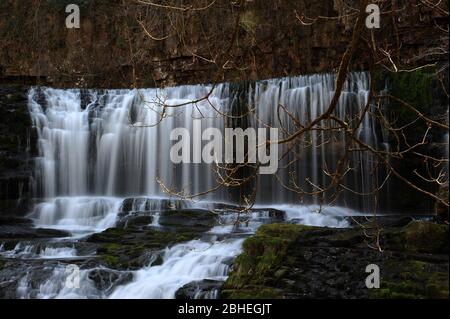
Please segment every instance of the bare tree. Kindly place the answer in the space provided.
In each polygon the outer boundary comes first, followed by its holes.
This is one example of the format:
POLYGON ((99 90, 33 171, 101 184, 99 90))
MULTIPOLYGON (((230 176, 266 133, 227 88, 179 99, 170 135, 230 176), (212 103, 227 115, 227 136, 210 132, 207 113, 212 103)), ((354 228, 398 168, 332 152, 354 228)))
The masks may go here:
MULTIPOLYGON (((395 178, 401 181, 405 187, 409 187, 433 200, 442 209, 448 211, 448 197, 443 195, 448 188, 448 155, 430 152, 431 136, 448 136, 448 99, 447 113, 439 117, 430 114, 424 105, 417 105, 389 91, 379 90, 375 87, 375 80, 379 74, 392 78, 424 71, 429 80, 436 84, 441 94, 448 98, 448 20, 448 10, 442 0, 418 0, 400 7, 395 0, 378 0, 384 26, 379 30, 365 28, 367 0, 337 1, 337 16, 310 16, 299 7, 293 13, 300 29, 328 21, 334 21, 349 29, 349 39, 346 49, 341 58, 336 77, 334 94, 326 110, 308 123, 304 124, 282 104, 278 106, 278 126, 283 136, 275 141, 266 140, 266 145, 273 143, 284 146, 279 160, 290 158, 283 168, 296 175, 294 165, 300 158, 295 145, 306 145, 311 131, 328 136, 325 143, 334 143, 335 137, 344 134, 347 142, 343 146, 334 171, 325 167, 323 174, 329 177, 326 184, 317 184, 307 178, 310 190, 306 190, 293 179, 286 181, 276 175, 281 186, 301 198, 308 196, 319 198, 321 204, 333 205, 346 191, 374 201, 373 214, 377 213, 379 195, 390 179, 395 178), (364 58, 370 78, 368 102, 354 118, 341 118, 336 111, 343 87, 350 71, 359 68, 355 63, 356 57, 364 58), (350 155, 355 153, 372 154, 374 169, 382 169, 386 176, 372 185, 372 190, 362 193, 352 189, 344 180, 354 169, 350 155), (413 49, 405 44, 412 30, 407 19, 414 19, 418 16, 433 20, 435 35, 431 41, 433 45, 413 49), (367 143, 357 134, 366 116, 374 120, 389 135, 390 149, 381 149, 367 143), (421 169, 415 168, 406 174, 398 168, 398 162, 413 159, 420 163, 421 169), (396 110, 386 109, 385 104, 396 105, 396 110), (408 112, 408 118, 399 118, 401 112, 408 112)), ((138 18, 138 23, 147 37, 153 41, 163 41, 174 37, 192 59, 212 66, 215 70, 210 91, 201 98, 177 105, 167 104, 162 97, 148 103, 157 106, 161 122, 167 115, 166 108, 180 108, 206 101, 226 122, 228 126, 238 125, 241 118, 254 117, 259 124, 269 127, 269 123, 261 123, 256 114, 257 105, 249 105, 239 113, 226 113, 216 108, 210 100, 212 92, 225 77, 225 73, 231 69, 239 71, 245 70, 248 66, 242 65, 237 49, 243 33, 251 38, 253 31, 246 29, 245 13, 250 1, 239 0, 233 1, 200 0, 196 1, 161 1, 139 0, 138 3, 164 15, 169 23, 164 33, 156 33, 143 17, 138 18), (206 47, 214 48, 207 55, 200 53, 187 40, 190 36, 189 22, 198 14, 204 14, 218 6, 227 6, 233 14, 233 33, 218 51, 216 46, 209 46, 216 35, 205 32, 201 38, 206 47)), ((162 189, 169 195, 191 200, 222 188, 238 188, 244 186, 248 190, 240 195, 238 215, 247 212, 255 204, 259 164, 246 163, 231 165, 214 165, 211 173, 215 175, 217 184, 212 188, 196 194, 187 193, 183 190, 173 189, 158 179, 162 189)), ((379 249, 379 228, 366 232, 374 241, 373 247, 379 249)))

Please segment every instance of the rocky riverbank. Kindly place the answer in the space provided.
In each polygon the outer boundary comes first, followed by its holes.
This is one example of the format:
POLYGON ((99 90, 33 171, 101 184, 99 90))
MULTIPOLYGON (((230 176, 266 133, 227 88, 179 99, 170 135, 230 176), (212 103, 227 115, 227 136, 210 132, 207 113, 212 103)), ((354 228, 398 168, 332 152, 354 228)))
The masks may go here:
POLYGON ((336 229, 285 224, 271 224, 260 227, 255 235, 244 242, 242 254, 237 258, 229 277, 221 289, 221 297, 226 298, 448 298, 449 276, 449 258, 448 225, 442 225, 427 221, 412 221, 406 217, 390 225, 382 226, 380 232, 371 225, 349 229, 336 229), (381 281, 379 289, 366 289, 365 280, 368 275, 365 271, 368 264, 377 264, 380 269, 381 281), (379 239, 379 247, 375 245, 379 239))

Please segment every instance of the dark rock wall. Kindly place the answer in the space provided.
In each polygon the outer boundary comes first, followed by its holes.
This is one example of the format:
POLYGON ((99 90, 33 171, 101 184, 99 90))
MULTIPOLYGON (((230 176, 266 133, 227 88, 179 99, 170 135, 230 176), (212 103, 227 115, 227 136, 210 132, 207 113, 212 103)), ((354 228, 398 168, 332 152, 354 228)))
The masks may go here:
POLYGON ((0 215, 5 214, 13 214, 19 211, 23 212, 31 195, 32 175, 32 161, 31 156, 36 154, 36 142, 33 136, 31 121, 28 113, 27 102, 27 88, 19 86, 0 86, 0 195, 0 215))
MULTIPOLYGON (((180 13, 144 5, 137 0, 1 0, 0 11, 5 18, 0 19, 0 78, 3 82, 20 81, 29 81, 64 87, 101 87, 110 88, 138 86, 148 87, 188 83, 210 82, 217 70, 217 66, 200 57, 211 59, 221 56, 231 39, 235 26, 236 8, 227 0, 218 0, 208 10, 180 13), (65 6, 69 3, 78 3, 81 9, 81 29, 67 29, 65 25, 65 6), (165 38, 160 41, 152 40, 146 35, 138 21, 155 37, 165 38)), ((341 0, 316 1, 312 0, 247 0, 240 19, 236 44, 232 51, 235 68, 229 68, 220 77, 218 81, 250 80, 308 73, 329 72, 337 68, 352 31, 352 19, 321 19, 312 25, 301 25, 298 16, 312 17, 322 16, 329 17, 347 14, 348 6, 341 0)), ((419 53, 436 42, 438 26, 443 19, 417 5, 418 1, 407 1, 393 0, 383 2, 384 10, 389 12, 389 6, 406 8, 398 13, 382 15, 382 28, 375 32, 378 41, 392 47, 398 39, 402 44, 397 56, 408 58, 414 53, 419 53), (396 27, 392 27, 392 21, 397 21, 396 27)), ((366 46, 362 43, 351 65, 358 69, 365 69, 368 59, 366 46)), ((159 2, 165 4, 174 3, 187 6, 194 0, 174 1, 159 2)), ((211 2, 204 0, 196 0, 194 6, 201 6, 211 2)), ((351 4, 357 1, 353 0, 345 2, 351 4)))

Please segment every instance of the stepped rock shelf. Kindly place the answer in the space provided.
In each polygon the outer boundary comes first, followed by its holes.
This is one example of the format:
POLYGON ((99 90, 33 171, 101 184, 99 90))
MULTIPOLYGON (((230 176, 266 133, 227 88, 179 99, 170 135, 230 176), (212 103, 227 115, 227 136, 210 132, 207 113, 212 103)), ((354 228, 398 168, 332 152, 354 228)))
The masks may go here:
MULTIPOLYGON (((235 298, 448 298, 448 226, 434 223, 423 216, 416 218, 397 216, 378 217, 377 224, 381 229, 380 242, 383 252, 368 247, 374 239, 367 235, 375 225, 373 220, 368 221, 362 216, 334 216, 333 227, 299 225, 318 213, 313 211, 293 218, 283 211, 272 208, 259 208, 250 213, 251 221, 248 225, 235 228, 232 234, 227 228, 234 215, 230 210, 231 206, 209 204, 201 208, 151 210, 137 211, 125 199, 116 226, 77 240, 62 232, 49 233, 36 228, 33 236, 19 232, 12 236, 8 228, 28 229, 29 220, 17 218, 2 219, 0 226, 0 283, 0 298, 28 298, 50 297, 71 298, 235 298), (81 289, 64 288, 65 266, 76 263, 81 269, 81 289), (374 263, 382 268, 380 289, 366 289, 365 284, 365 266, 374 263), (364 230, 359 226, 365 219, 364 230), (49 237, 62 237, 59 241, 49 237)), ((315 222, 322 224, 318 216, 315 222)))

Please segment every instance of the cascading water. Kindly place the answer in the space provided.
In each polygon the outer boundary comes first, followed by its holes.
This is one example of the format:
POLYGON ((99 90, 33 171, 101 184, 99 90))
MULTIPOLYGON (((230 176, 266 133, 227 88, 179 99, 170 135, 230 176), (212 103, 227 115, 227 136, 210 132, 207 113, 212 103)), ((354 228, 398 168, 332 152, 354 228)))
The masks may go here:
MULTIPOLYGON (((210 203, 229 202, 229 190, 221 188, 202 197, 199 203, 167 199, 160 184, 189 195, 212 189, 217 183, 213 165, 204 163, 173 164, 170 159, 171 142, 168 137, 173 128, 185 128, 192 133, 194 119, 201 119, 203 129, 213 127, 223 131, 228 124, 221 113, 230 114, 236 99, 236 86, 222 84, 215 87, 207 100, 201 100, 213 87, 209 85, 182 86, 164 89, 116 90, 63 90, 47 88, 34 88, 29 91, 29 110, 38 134, 39 157, 36 161, 36 197, 43 197, 43 202, 36 205, 32 215, 37 226, 64 229, 81 236, 114 226, 119 216, 145 212, 154 217, 149 227, 158 226, 159 212, 165 209, 181 209, 189 207, 210 207, 210 203), (181 107, 168 107, 162 112, 161 103, 168 105, 187 104, 181 107), (193 100, 200 100, 194 104, 188 104, 193 100)), ((172 298, 178 289, 191 282, 204 279, 225 280, 228 270, 225 262, 239 253, 244 234, 253 232, 270 214, 253 213, 248 229, 236 237, 229 236, 234 229, 231 224, 213 226, 207 237, 176 245, 165 250, 161 265, 149 265, 133 273, 133 281, 107 292, 98 290, 88 276, 91 270, 81 270, 82 288, 75 291, 64 286, 66 275, 61 265, 55 266, 48 279, 37 288, 31 288, 29 275, 22 278, 16 292, 20 297, 45 298, 79 297, 172 298)), ((301 198, 280 186, 280 181, 287 183, 295 174, 295 182, 307 191, 311 191, 311 184, 327 183, 328 178, 323 171, 335 169, 339 154, 346 142, 344 134, 325 135, 313 130, 293 150, 300 156, 294 161, 290 156, 280 161, 278 176, 262 175, 258 180, 257 204, 261 207, 273 207, 284 211, 284 219, 310 225, 337 227, 349 226, 342 216, 357 213, 347 208, 323 206, 313 198, 301 198), (283 165, 289 162, 295 162, 293 167, 284 170, 283 165)), ((286 112, 278 113, 279 105, 298 118, 302 125, 311 121, 325 111, 333 95, 335 75, 323 74, 261 81, 247 86, 244 90, 248 108, 255 108, 255 113, 247 118, 248 125, 255 127, 278 126, 283 122, 283 130, 292 133, 295 129, 286 112)), ((368 80, 366 72, 349 74, 336 110, 340 118, 353 119, 367 103, 368 91, 368 80)), ((355 152, 352 156, 353 170, 345 179, 355 191, 363 193, 370 190, 375 180, 370 157, 355 152)), ((359 136, 364 142, 377 147, 378 141, 375 123, 366 115, 358 132, 359 136)), ((73 246, 53 249, 49 247, 41 249, 42 258, 77 255, 73 246)), ((341 202, 358 210, 370 209, 363 201, 350 193, 345 193, 341 202)), ((28 256, 33 248, 21 246, 4 253, 28 256)), ((280 155, 289 146, 281 146, 280 155)))
MULTIPOLYGON (((270 203, 311 202, 319 204, 318 197, 299 196, 296 192, 290 192, 287 188, 293 185, 292 180, 304 193, 317 191, 316 185, 324 187, 330 182, 330 178, 325 172, 335 172, 347 141, 343 132, 320 131, 312 130, 310 134, 305 134, 300 142, 296 141, 294 145, 282 145, 279 151, 282 155, 290 148, 289 154, 280 161, 276 179, 271 176, 260 176, 258 191, 258 202, 270 203), (288 187, 281 187, 280 182, 288 187)), ((249 96, 249 104, 256 106, 257 118, 259 123, 264 123, 273 127, 283 127, 283 138, 300 128, 295 128, 290 117, 296 117, 300 125, 307 125, 326 111, 334 94, 335 76, 327 74, 314 75, 282 79, 275 79, 256 83, 249 96), (288 111, 279 110, 279 105, 288 111)), ((335 113, 337 117, 346 121, 354 121, 368 102, 368 85, 369 81, 367 73, 351 73, 345 83, 335 113)), ((374 161, 370 154, 354 152, 351 156, 350 164, 355 169, 344 177, 343 183, 359 193, 368 193, 376 187, 376 173, 374 173, 374 161)), ((375 120, 366 113, 357 132, 358 137, 367 144, 378 148, 378 140, 375 120)), ((366 201, 347 191, 338 203, 364 211, 369 211, 371 207, 366 201)), ((320 128, 331 128, 337 124, 330 121, 322 121, 320 128)))
POLYGON ((66 229, 72 231, 85 231, 89 232, 96 231, 100 231, 109 227, 113 226, 116 220, 117 214, 122 204, 123 199, 108 197, 103 198, 99 197, 56 197, 48 200, 35 206, 34 212, 37 217, 36 225, 42 227, 48 227, 66 229))
MULTIPOLYGON (((34 125, 38 128, 40 156, 38 163, 39 188, 45 197, 64 196, 78 196, 98 194, 103 196, 126 195, 163 195, 156 178, 161 178, 164 183, 178 188, 187 187, 194 193, 214 184, 211 174, 203 174, 209 170, 206 164, 181 165, 182 167, 171 165, 169 132, 176 127, 182 127, 192 131, 192 119, 202 117, 206 127, 223 128, 223 121, 217 113, 203 102, 195 106, 167 109, 164 119, 160 121, 161 109, 157 103, 178 104, 197 99, 207 94, 210 86, 187 86, 167 89, 163 91, 150 89, 142 90, 111 90, 102 92, 94 91, 83 92, 83 97, 79 90, 31 89, 29 96, 30 110, 34 125), (82 108, 82 97, 86 102, 82 108)), ((227 99, 219 97, 227 86, 216 88, 220 93, 209 98, 219 109, 223 109, 227 99)), ((214 194, 215 198, 223 198, 225 191, 214 194)))
MULTIPOLYGON (((229 84, 221 84, 214 89, 208 101, 204 100, 178 108, 165 108, 165 118, 159 120, 162 113, 161 103, 175 105, 201 99, 213 88, 207 85, 183 86, 164 89, 86 91, 43 88, 30 90, 29 97, 30 112, 34 123, 38 130, 40 155, 37 171, 38 188, 44 197, 67 196, 124 196, 131 195, 164 196, 157 178, 170 188, 188 194, 195 194, 209 189, 216 185, 216 177, 212 172, 212 165, 202 163, 182 164, 172 164, 169 156, 172 143, 168 137, 172 129, 181 127, 193 132, 193 119, 201 119, 203 128, 224 128, 224 117, 216 111, 227 113, 234 98, 229 84)), ((252 126, 265 126, 280 127, 279 118, 283 124, 283 131, 292 132, 293 126, 286 111, 279 114, 278 106, 282 105, 304 125, 313 120, 326 110, 334 93, 334 75, 322 74, 257 82, 248 89, 248 106, 255 106, 256 115, 249 118, 252 126)), ((278 180, 272 176, 260 176, 257 202, 275 204, 299 202, 298 196, 280 185, 280 179, 286 186, 292 178, 292 172, 296 175, 295 181, 303 190, 312 191, 312 185, 326 184, 329 177, 323 172, 335 170, 340 154, 346 142, 344 134, 330 135, 313 131, 293 148, 292 154, 279 163, 278 180), (281 166, 294 160, 294 164, 287 169, 281 166)), ((367 73, 352 73, 345 84, 336 111, 341 119, 353 120, 367 103, 368 89, 367 73)), ((374 186, 373 159, 354 151, 353 158, 354 172, 348 174, 344 183, 360 193, 369 192, 374 186)), ((365 115, 358 132, 359 137, 369 145, 378 146, 376 126, 372 117, 365 115)), ((201 199, 228 201, 227 189, 222 188, 206 195, 201 199)), ((346 193, 344 203, 355 208, 364 209, 364 201, 346 193)), ((313 198, 305 198, 305 202, 318 201, 313 198)), ((280 147, 281 155, 289 145, 280 147)))
POLYGON ((174 297, 177 290, 186 284, 198 280, 202 280, 206 278, 210 280, 225 280, 229 267, 223 262, 239 254, 241 245, 243 240, 232 239, 227 241, 217 241, 212 244, 201 240, 196 240, 183 244, 177 245, 165 251, 164 258, 164 263, 158 266, 154 266, 150 265, 140 270, 135 273, 134 281, 128 285, 120 286, 111 294, 110 298, 125 298, 129 297, 138 298, 165 299, 174 297))

